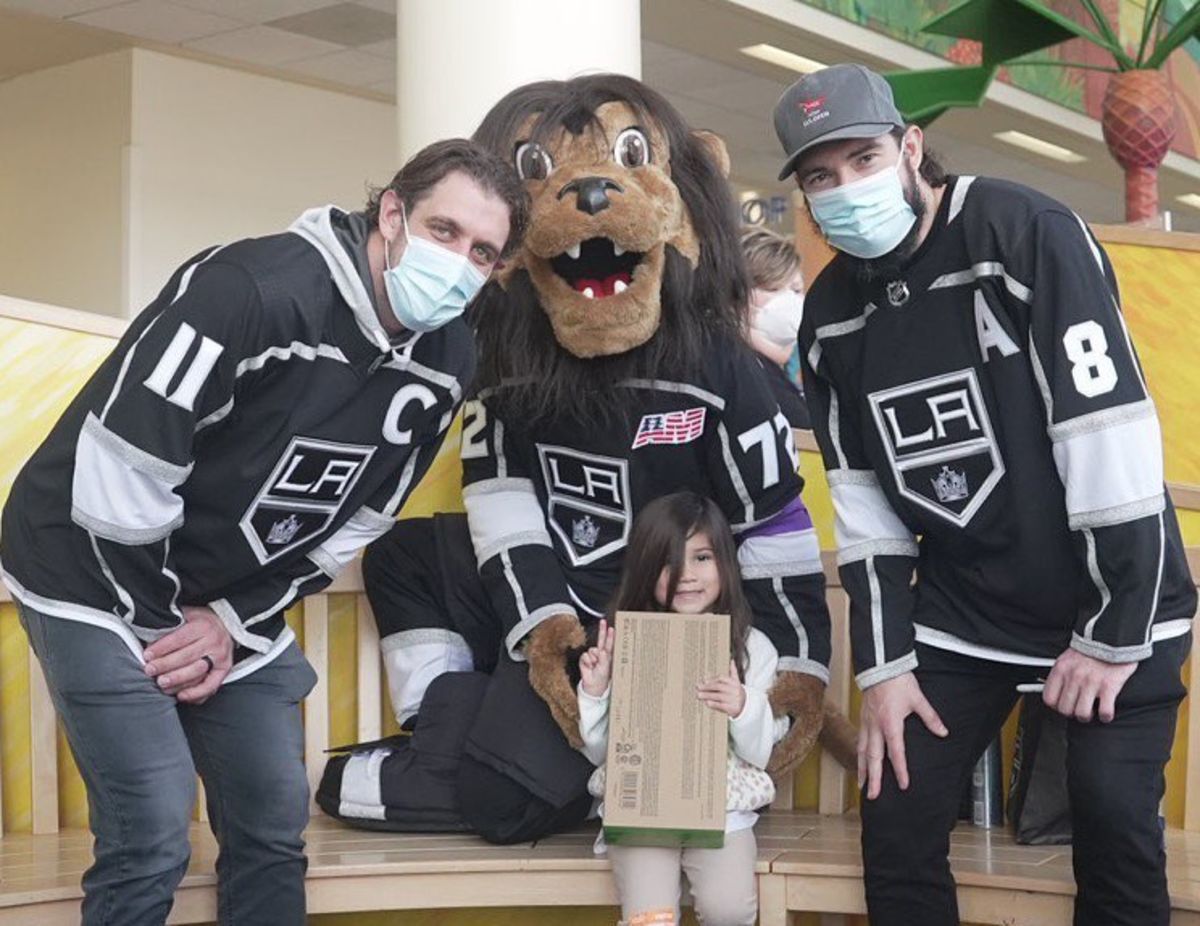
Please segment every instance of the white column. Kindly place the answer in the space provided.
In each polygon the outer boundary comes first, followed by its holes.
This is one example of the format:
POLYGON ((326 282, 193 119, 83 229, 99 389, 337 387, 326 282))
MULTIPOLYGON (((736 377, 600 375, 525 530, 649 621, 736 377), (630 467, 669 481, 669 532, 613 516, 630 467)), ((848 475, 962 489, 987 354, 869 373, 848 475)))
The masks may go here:
POLYGON ((582 73, 600 71, 617 72, 641 78, 640 0, 397 0, 397 121, 400 159, 405 159, 427 144, 446 137, 470 136, 487 110, 509 90, 537 79, 565 79, 582 73))

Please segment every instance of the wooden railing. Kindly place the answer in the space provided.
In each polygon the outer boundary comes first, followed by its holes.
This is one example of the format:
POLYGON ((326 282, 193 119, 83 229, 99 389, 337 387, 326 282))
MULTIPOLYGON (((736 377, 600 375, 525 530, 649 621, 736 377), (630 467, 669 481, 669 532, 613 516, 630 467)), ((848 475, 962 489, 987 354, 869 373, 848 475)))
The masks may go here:
MULTIPOLYGON (((376 627, 362 584, 357 560, 327 590, 304 600, 301 623, 304 650, 319 679, 304 704, 305 760, 313 792, 325 765, 330 744, 330 597, 337 595, 354 595, 356 632, 356 739, 377 739, 384 731, 383 712, 390 709, 382 685, 382 666, 376 627)), ((30 685, 29 701, 32 777, 32 832, 49 833, 59 829, 57 738, 57 721, 40 666, 31 651, 28 656, 30 685)), ((828 602, 832 619, 833 657, 827 699, 842 711, 849 711, 853 683, 848 632, 848 598, 827 555, 828 602)), ((1188 697, 1181 716, 1188 738, 1186 781, 1192 784, 1192 791, 1185 796, 1185 828, 1200 831, 1200 698, 1188 697)), ((820 756, 818 810, 824 814, 840 814, 846 809, 849 775, 831 756, 820 756)), ((1200 647, 1194 647, 1191 656, 1191 680, 1200 680, 1200 647)), ((1193 577, 1200 578, 1200 548, 1188 550, 1193 577)), ((791 788, 781 786, 778 808, 791 807, 791 788)), ((0 602, 8 601, 8 593, 0 587, 0 602)))

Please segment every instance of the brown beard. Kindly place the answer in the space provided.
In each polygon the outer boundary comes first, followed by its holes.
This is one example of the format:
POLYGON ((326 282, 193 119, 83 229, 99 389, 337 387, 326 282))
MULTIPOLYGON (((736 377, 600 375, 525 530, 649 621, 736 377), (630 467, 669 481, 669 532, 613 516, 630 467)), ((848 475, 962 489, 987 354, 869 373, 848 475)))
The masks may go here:
POLYGON ((918 248, 921 229, 928 209, 915 172, 909 166, 903 186, 905 200, 913 211, 916 219, 906 235, 893 250, 878 258, 869 259, 859 258, 848 255, 856 277, 862 283, 870 283, 882 280, 891 280, 896 278, 905 264, 918 248))

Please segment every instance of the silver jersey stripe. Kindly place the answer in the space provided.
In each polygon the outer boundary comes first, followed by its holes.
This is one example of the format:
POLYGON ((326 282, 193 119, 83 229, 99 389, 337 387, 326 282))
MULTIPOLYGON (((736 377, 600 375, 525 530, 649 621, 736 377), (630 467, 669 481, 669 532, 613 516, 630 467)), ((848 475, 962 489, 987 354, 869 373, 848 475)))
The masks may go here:
POLYGON ((966 196, 976 177, 972 176, 961 176, 957 179, 952 195, 947 217, 947 224, 954 222, 964 206, 966 196))
POLYGON ((947 632, 920 624, 914 624, 915 637, 917 641, 926 645, 979 659, 1010 664, 1038 666, 1052 666, 1056 660, 1023 654, 969 642, 947 632))
POLYGON ((792 603, 788 598, 784 591, 782 578, 778 577, 771 580, 771 585, 777 600, 784 612, 796 635, 798 643, 798 659, 809 660, 809 642, 807 634, 802 622, 792 603))
POLYGON ((729 436, 724 421, 719 421, 718 426, 718 434, 722 449, 723 458, 732 484, 744 508, 744 522, 749 523, 755 521, 755 508, 740 471, 733 456, 729 436))
POLYGON ((285 361, 294 357, 308 361, 312 361, 319 357, 331 359, 344 364, 350 363, 343 352, 336 346, 324 343, 309 345, 296 340, 287 345, 277 345, 267 348, 255 356, 243 359, 237 365, 234 378, 241 378, 244 374, 262 369, 270 359, 285 361))
POLYGON ((1100 596, 1100 606, 1096 613, 1086 623, 1083 636, 1087 639, 1091 639, 1095 625, 1111 603, 1112 597, 1110 590, 1099 568, 1094 534, 1091 529, 1084 528, 1082 532, 1085 538, 1086 550, 1086 560, 1089 575, 1100 596))
POLYGON ((453 401, 456 405, 462 399, 462 389, 457 379, 450 374, 429 367, 414 360, 403 358, 398 358, 383 364, 385 368, 407 372, 445 389, 450 392, 453 401))
POLYGON ((692 384, 663 380, 656 380, 633 378, 619 381, 617 385, 622 387, 662 391, 689 395, 698 398, 720 410, 724 409, 726 404, 724 399, 714 393, 692 384))
POLYGON ((1050 425, 1047 429, 1047 433, 1053 442, 1060 442, 1070 437, 1094 432, 1157 415, 1153 401, 1147 398, 1137 402, 1103 409, 1050 425))
POLYGON ((869 604, 875 667, 877 668, 885 664, 886 656, 883 620, 882 595, 873 557, 869 557, 864 561, 867 574, 870 598, 869 604))
POLYGON ((1001 277, 1008 292, 1021 301, 1027 304, 1032 301, 1032 290, 1009 274, 1002 263, 994 261, 979 262, 964 270, 941 275, 930 284, 929 289, 947 288, 970 284, 982 278, 991 277, 1001 277))
POLYGON ((126 440, 103 425, 93 413, 89 413, 81 429, 113 456, 121 460, 140 473, 146 474, 173 487, 178 486, 185 482, 192 472, 194 464, 178 465, 154 456, 126 440))

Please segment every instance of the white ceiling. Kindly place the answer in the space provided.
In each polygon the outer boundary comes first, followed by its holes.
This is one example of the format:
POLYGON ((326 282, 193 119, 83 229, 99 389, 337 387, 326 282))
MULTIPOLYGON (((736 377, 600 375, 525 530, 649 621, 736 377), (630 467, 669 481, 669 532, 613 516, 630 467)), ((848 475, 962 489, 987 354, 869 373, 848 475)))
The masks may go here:
MULTIPOLYGON (((76 57, 85 54, 84 38, 170 49, 275 74, 324 83, 380 97, 394 97, 397 42, 394 0, 0 0, 0 33, 35 21, 48 26, 47 18, 60 20, 58 28, 77 41, 76 57), (4 9, 38 16, 4 16, 4 9)), ((736 187, 766 194, 788 192, 791 188, 775 180, 781 152, 769 122, 773 104, 797 74, 741 55, 740 47, 766 41, 826 63, 852 59, 881 68, 890 64, 861 50, 862 29, 832 18, 824 35, 755 13, 746 0, 643 0, 643 79, 666 95, 694 125, 718 132, 729 145, 736 187)), ((1067 202, 1090 221, 1121 222, 1124 195, 1121 174, 1098 139, 1075 134, 1049 120, 989 101, 979 110, 953 110, 932 126, 928 140, 955 172, 1004 176, 1045 190, 1067 202), (1086 162, 1068 166, 1008 147, 992 139, 992 133, 1013 127, 1084 153, 1086 162)), ((1200 178, 1164 168, 1161 183, 1163 206, 1172 210, 1176 228, 1200 231, 1200 212, 1173 201, 1180 192, 1200 192, 1200 178)), ((0 80, 15 73, 15 65, 0 63, 0 80)), ((35 66, 36 55, 18 66, 25 71, 35 66)))
POLYGON ((344 86, 394 96, 396 35, 395 0, 123 0, 0 0, 0 8, 62 20, 72 25, 116 33, 136 43, 172 46, 244 66, 275 69, 344 86))

